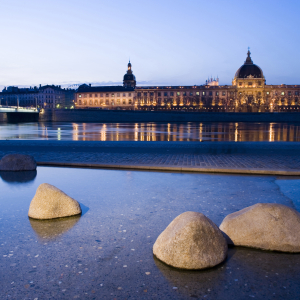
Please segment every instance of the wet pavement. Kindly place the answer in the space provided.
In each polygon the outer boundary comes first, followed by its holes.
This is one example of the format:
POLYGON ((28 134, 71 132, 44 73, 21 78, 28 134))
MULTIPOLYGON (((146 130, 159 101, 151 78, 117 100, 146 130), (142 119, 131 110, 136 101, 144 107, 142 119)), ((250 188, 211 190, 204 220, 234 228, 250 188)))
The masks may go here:
POLYGON ((226 215, 258 202, 283 204, 299 209, 300 197, 300 179, 295 177, 290 180, 280 177, 153 172, 79 169, 38 167, 37 173, 31 172, 21 176, 1 172, 0 187, 1 194, 0 229, 0 299, 7 299, 249 299, 298 299, 300 291, 300 255, 270 252, 238 247, 229 249, 228 258, 224 263, 212 269, 199 271, 183 271, 172 268, 157 260, 152 253, 152 247, 157 237, 174 218, 185 211, 197 211, 203 213, 219 225, 226 215), (46 221, 30 220, 27 216, 29 205, 39 184, 44 182, 53 184, 80 202, 83 209, 82 216, 46 221))
POLYGON ((19 153, 32 155, 40 165, 57 165, 108 168, 152 169, 203 172, 247 173, 300 175, 300 142, 242 142, 238 143, 232 142, 220 142, 216 143, 208 142, 201 143, 197 142, 120 142, 56 141, 6 140, 0 142, 0 158, 6 154, 19 153))

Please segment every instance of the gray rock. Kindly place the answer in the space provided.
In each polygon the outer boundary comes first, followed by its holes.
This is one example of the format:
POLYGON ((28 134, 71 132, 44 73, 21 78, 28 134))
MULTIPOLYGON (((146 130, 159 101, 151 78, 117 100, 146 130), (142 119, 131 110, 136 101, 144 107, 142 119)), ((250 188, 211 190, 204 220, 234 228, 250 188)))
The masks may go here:
POLYGON ((153 247, 153 252, 156 257, 165 263, 176 268, 187 269, 200 269, 212 267, 217 265, 226 259, 228 249, 226 241, 222 233, 214 223, 203 214, 195 212, 185 212, 174 219, 162 233, 158 237, 153 247))
POLYGON ((3 157, 0 161, 0 171, 31 171, 36 170, 37 165, 35 160, 32 156, 28 155, 20 154, 8 154, 3 157))
POLYGON ((228 237, 234 245, 256 248, 267 250, 287 252, 300 252, 300 214, 295 210, 282 204, 265 204, 259 203, 226 216, 219 228, 228 236, 228 237))
POLYGON ((42 183, 38 188, 35 195, 30 204, 28 216, 35 219, 51 219, 70 216, 81 214, 81 208, 78 202, 72 198, 67 195, 59 189, 47 183, 42 183))

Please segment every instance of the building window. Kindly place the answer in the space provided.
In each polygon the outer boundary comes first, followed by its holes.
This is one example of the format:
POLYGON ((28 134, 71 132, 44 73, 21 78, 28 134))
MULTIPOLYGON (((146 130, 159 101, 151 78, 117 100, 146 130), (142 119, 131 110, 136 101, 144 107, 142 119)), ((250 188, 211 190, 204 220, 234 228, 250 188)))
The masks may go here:
POLYGON ((261 86, 261 81, 258 81, 258 85, 261 86))
POLYGON ((114 105, 114 101, 112 99, 111 104, 112 105, 114 105))
POLYGON ((95 100, 95 105, 98 105, 98 100, 95 100))
POLYGON ((295 91, 295 95, 298 96, 299 94, 299 92, 297 91, 295 91))
POLYGON ((93 105, 92 99, 91 101, 90 99, 89 105, 93 105))
POLYGON ((123 93, 123 97, 126 97, 126 93, 123 93))
POLYGON ((109 100, 106 100, 106 105, 109 105, 109 100))
POLYGON ((123 102, 124 106, 126 104, 126 100, 124 98, 123 102))
POLYGON ((285 92, 281 92, 281 95, 285 95, 285 92))
POLYGON ((154 93, 152 92, 150 92, 150 97, 153 97, 154 95, 154 93))
POLYGON ((130 98, 128 101, 129 104, 132 104, 132 100, 130 98))
POLYGON ((117 99, 117 103, 116 101, 117 105, 120 105, 120 99, 117 99))
POLYGON ((180 96, 180 92, 177 92, 177 96, 180 96))
POLYGON ((129 93, 128 96, 131 97, 131 93, 129 93))
POLYGON ((226 96, 226 92, 222 92, 222 96, 226 96))
MULTIPOLYGON (((84 98, 87 98, 87 94, 84 94, 84 98)), ((47 97, 47 96, 46 95, 46 97, 47 97)))
POLYGON ((80 101, 79 99, 79 105, 83 104, 82 103, 81 99, 80 101))
POLYGON ((190 92, 190 96, 193 96, 193 92, 190 92))
POLYGON ((199 96, 201 94, 198 92, 196 92, 196 95, 199 96))
POLYGON ((92 94, 89 94, 89 97, 92 97, 92 94))
POLYGON ((103 94, 101 92, 100 97, 103 97, 103 94))
POLYGON ((109 97, 109 93, 106 93, 106 97, 109 97))
POLYGON ((216 96, 219 96, 219 92, 216 92, 216 96))
POLYGON ((212 96, 212 92, 210 90, 209 95, 210 96, 212 96))
POLYGON ((206 92, 202 92, 202 95, 205 96, 206 92))
POLYGON ((80 93, 78 97, 81 98, 82 96, 80 93))
POLYGON ((158 92, 158 96, 160 97, 161 96, 161 92, 158 92))
POLYGON ((289 90, 288 95, 288 96, 292 96, 290 95, 292 94, 289 90))
POLYGON ((248 86, 252 86, 252 82, 250 82, 249 81, 248 86))
POLYGON ((234 94, 234 92, 230 92, 230 95, 233 96, 234 94))
POLYGON ((170 96, 174 96, 174 92, 170 92, 170 96))
POLYGON ((111 97, 114 97, 116 95, 113 93, 112 92, 111 97))
POLYGON ((239 86, 242 86, 242 82, 239 82, 239 86))
POLYGON ((95 94, 95 97, 98 97, 98 94, 95 94))
POLYGON ((117 93, 117 97, 120 97, 120 93, 117 93))
POLYGON ((183 92, 183 96, 186 96, 186 92, 183 92))
POLYGON ((268 95, 271 93, 267 92, 265 93, 268 95))
POLYGON ((166 92, 164 92, 164 96, 168 96, 168 93, 166 92))

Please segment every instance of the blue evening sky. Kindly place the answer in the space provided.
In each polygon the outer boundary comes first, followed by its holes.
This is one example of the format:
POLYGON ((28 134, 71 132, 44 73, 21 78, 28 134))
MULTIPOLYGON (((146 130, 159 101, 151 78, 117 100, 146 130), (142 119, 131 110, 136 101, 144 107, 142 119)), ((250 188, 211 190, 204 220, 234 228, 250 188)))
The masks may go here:
POLYGON ((208 76, 219 76, 221 84, 230 84, 236 71, 244 62, 249 45, 253 61, 262 68, 268 84, 300 84, 299 33, 300 0, 213 0, 153 0, 149 1, 137 0, 113 0, 109 1, 95 0, 0 0, 0 86, 17 85, 57 84, 68 85, 74 83, 111 84, 121 83, 126 70, 129 57, 132 63, 132 68, 139 85, 186 85, 203 84, 208 76))

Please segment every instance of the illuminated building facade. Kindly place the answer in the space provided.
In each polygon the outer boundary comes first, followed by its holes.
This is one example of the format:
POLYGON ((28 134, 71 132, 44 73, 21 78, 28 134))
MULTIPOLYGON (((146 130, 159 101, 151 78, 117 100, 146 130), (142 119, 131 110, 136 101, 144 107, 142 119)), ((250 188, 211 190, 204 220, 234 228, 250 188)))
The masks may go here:
POLYGON ((40 108, 48 109, 63 108, 74 108, 74 104, 75 90, 69 89, 64 89, 60 86, 50 85, 40 86, 39 87, 21 88, 16 87, 12 86, 4 88, 0 94, 0 105, 16 106, 18 105, 22 107, 33 107, 37 106, 40 108))
POLYGON ((165 110, 215 112, 270 112, 299 111, 300 101, 299 99, 300 85, 266 85, 266 81, 263 72, 260 67, 254 64, 250 56, 250 51, 248 50, 246 61, 236 72, 231 85, 219 85, 219 79, 208 79, 204 85, 186 86, 136 86, 136 80, 131 68, 131 64, 129 61, 127 73, 124 75, 123 86, 106 86, 93 87, 89 85, 83 85, 78 88, 75 99, 76 108, 116 109, 133 110, 165 110))

